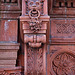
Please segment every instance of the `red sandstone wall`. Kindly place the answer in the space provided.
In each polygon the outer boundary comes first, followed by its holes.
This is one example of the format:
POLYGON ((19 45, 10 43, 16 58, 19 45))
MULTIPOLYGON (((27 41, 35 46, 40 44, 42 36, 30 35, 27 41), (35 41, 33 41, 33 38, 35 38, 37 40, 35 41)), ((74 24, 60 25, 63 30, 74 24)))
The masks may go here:
MULTIPOLYGON (((61 0, 48 0, 48 8, 49 16, 51 17, 50 20, 50 27, 48 31, 50 32, 50 34, 48 33, 46 34, 50 36, 49 41, 49 45, 48 43, 46 50, 47 48, 46 57, 47 55, 45 62, 46 60, 46 69, 48 70, 45 70, 47 74, 48 75, 75 75, 75 1, 73 0, 74 1, 69 0, 67 1, 67 5, 64 1, 65 0, 59 1, 61 0)), ((17 65, 20 66, 24 66, 24 53, 23 49, 24 51, 23 45, 24 45, 20 39, 20 37, 19 24, 20 24, 18 18, 19 20, 19 16, 20 16, 22 11, 21 10, 21 0, 6 0, 4 3, 4 0, 1 0, 0 5, 0 60, 1 59, 3 58, 4 59, 0 61, 0 65, 2 65, 3 66, 3 62, 5 62, 5 55, 6 53, 7 58, 10 56, 8 55, 10 50, 15 52, 16 52, 15 55, 17 60, 17 50, 20 49, 19 52, 18 60, 17 65), (14 43, 19 43, 20 41, 20 46, 23 48, 19 48, 19 44, 16 44, 14 43), (15 44, 11 44, 12 43, 13 43, 15 44), (4 54, 4 55, 1 55, 2 54, 4 54), (15 50, 16 48, 16 51, 15 50)), ((38 58, 38 61, 43 61, 42 60, 42 56, 41 58, 42 53, 42 49, 38 51, 35 50, 33 55, 33 51, 31 50, 30 49, 31 53, 30 56, 32 56, 26 59, 29 59, 30 61, 28 61, 28 64, 32 66, 32 64, 35 68, 32 69, 35 70, 37 66, 35 67, 37 61, 35 62, 34 63, 34 59, 38 58), (29 63, 31 61, 33 63, 29 63), (33 58, 34 55, 35 58, 33 58), (36 54, 38 53, 39 55, 36 54)), ((9 58, 8 62, 4 63, 4 64, 8 64, 6 66, 12 61, 10 61, 9 60, 10 60, 9 58)), ((11 60, 13 57, 13 52, 10 55, 11 55, 11 60)), ((27 67, 29 68, 28 71, 30 71, 31 67, 27 67)), ((42 68, 41 67, 39 68, 38 66, 38 70, 42 68)), ((13 64, 12 62, 11 65, 13 64)), ((39 63, 41 62, 37 62, 39 63)), ((15 64, 14 65, 15 67, 15 64)))

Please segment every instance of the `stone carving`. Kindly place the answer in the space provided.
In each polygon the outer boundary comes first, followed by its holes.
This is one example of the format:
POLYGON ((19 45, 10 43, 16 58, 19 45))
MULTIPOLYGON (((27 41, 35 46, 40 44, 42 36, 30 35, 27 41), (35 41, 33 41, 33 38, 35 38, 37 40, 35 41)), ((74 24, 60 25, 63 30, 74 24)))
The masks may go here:
POLYGON ((28 8, 31 9, 40 9, 41 7, 41 1, 43 0, 28 0, 28 8))
POLYGON ((75 33, 75 24, 56 24, 57 28, 57 33, 68 34, 75 33))
POLYGON ((71 55, 67 53, 63 53, 59 55, 54 58, 53 63, 53 69, 56 74, 57 75, 75 75, 75 57, 74 57, 71 55))
MULTIPOLYGON (((40 12, 42 7, 42 2, 44 2, 44 0, 23 0, 23 2, 25 2, 26 4, 25 6, 26 6, 26 8, 28 8, 28 13, 27 15, 29 20, 26 20, 26 21, 29 25, 27 27, 30 29, 25 28, 25 29, 23 28, 26 33, 26 34, 24 35, 24 43, 28 44, 30 47, 34 47, 37 48, 37 47, 41 47, 43 43, 43 44, 46 43, 46 34, 39 35, 37 33, 41 34, 40 33, 44 33, 44 32, 41 32, 46 30, 46 27, 44 23, 44 27, 42 27, 42 20, 43 18, 40 18, 41 15, 41 12, 40 12), (28 33, 32 33, 32 35, 28 33), (42 30, 41 30, 41 27, 42 27, 42 30), (39 40, 38 40, 39 37, 39 40), (30 30, 32 30, 30 31, 30 30), (29 27, 28 27, 29 26, 29 27), (27 31, 28 30, 28 31, 27 31), (40 31, 41 30, 41 31, 40 31), (31 31, 32 31, 32 32, 31 31), (39 31, 39 32, 38 32, 39 31)), ((23 24, 24 27, 25 25, 23 24)), ((23 23, 24 21, 22 22, 23 23)), ((24 8, 24 7, 23 7, 24 8)))
POLYGON ((32 22, 32 19, 29 23, 29 29, 30 27, 31 31, 36 32, 40 30, 41 29, 42 21, 33 20, 32 22))
POLYGON ((34 61, 33 61, 35 56, 34 55, 34 50, 33 49, 29 47, 27 51, 27 55, 28 53, 27 57, 28 61, 27 59, 27 69, 28 67, 27 72, 29 73, 33 72, 34 66, 34 61))
POLYGON ((27 7, 28 11, 33 10, 35 10, 41 13, 42 14, 41 12, 43 12, 42 8, 43 10, 43 4, 44 0, 28 0, 27 5, 27 7))
POLYGON ((35 35, 37 34, 33 35, 35 34, 31 35, 26 35, 24 36, 25 38, 24 42, 29 44, 30 47, 36 47, 34 48, 39 47, 43 44, 46 43, 46 35, 43 34, 39 35, 35 35))
MULTIPOLYGON (((43 52, 42 48, 39 48, 37 51, 37 69, 38 73, 44 73, 43 72, 43 52)), ((43 74, 41 74, 41 75, 42 75, 43 74)))
POLYGON ((41 0, 34 0, 36 1, 32 0, 29 0, 28 3, 28 5, 29 13, 28 13, 31 20, 29 23, 30 29, 34 32, 36 32, 40 30, 41 29, 41 25, 42 21, 38 20, 41 14, 40 12, 41 8, 41 0))
MULTIPOLYGON (((39 48, 33 48, 29 47, 27 53, 28 54, 27 57, 28 61, 27 59, 27 67, 28 69, 27 70, 28 74, 33 74, 34 75, 34 73, 35 71, 37 75, 38 74, 42 73, 43 71, 43 52, 42 48, 37 49, 39 48), (36 61, 33 61, 34 60, 36 61)), ((43 74, 41 74, 41 75, 42 75, 43 74)))
POLYGON ((57 50, 51 50, 50 53, 50 57, 54 54, 57 50))

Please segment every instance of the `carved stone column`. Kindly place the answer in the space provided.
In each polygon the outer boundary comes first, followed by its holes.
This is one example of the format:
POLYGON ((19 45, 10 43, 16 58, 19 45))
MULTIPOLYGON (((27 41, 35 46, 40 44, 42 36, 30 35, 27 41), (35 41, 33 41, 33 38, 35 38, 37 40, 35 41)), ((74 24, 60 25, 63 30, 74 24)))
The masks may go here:
POLYGON ((47 46, 49 35, 48 37, 49 30, 48 32, 49 28, 49 21, 50 17, 48 16, 47 9, 47 0, 22 0, 22 16, 20 16, 20 29, 21 33, 19 34, 21 34, 21 38, 24 44, 24 74, 27 75, 46 75, 46 44, 47 46))

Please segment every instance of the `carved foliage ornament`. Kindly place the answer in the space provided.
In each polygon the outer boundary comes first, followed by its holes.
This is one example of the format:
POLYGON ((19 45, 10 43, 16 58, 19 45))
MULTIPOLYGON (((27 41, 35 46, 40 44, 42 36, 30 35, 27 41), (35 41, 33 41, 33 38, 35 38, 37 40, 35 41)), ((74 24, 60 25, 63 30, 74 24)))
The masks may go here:
POLYGON ((38 20, 41 14, 40 12, 41 8, 41 0, 28 0, 28 6, 29 12, 29 16, 31 20, 29 23, 30 29, 34 32, 36 32, 40 30, 41 29, 41 25, 42 21, 38 20))
POLYGON ((39 48, 34 48, 34 49, 29 47, 27 51, 27 55, 28 53, 27 57, 28 61, 27 59, 27 69, 28 67, 27 72, 29 73, 33 75, 34 75, 34 71, 38 72, 37 73, 36 75, 41 75, 43 74, 39 74, 43 72, 43 52, 42 48, 37 49, 39 48), (33 61, 34 60, 36 61, 33 61))
POLYGON ((53 64, 53 69, 56 74, 57 75, 75 75, 75 57, 74 57, 71 55, 67 53, 63 53, 59 55, 55 57, 55 58, 52 63, 53 63, 52 66, 53 64))
POLYGON ((42 21, 35 20, 31 20, 29 23, 29 28, 30 26, 31 31, 36 32, 40 30, 42 25, 41 26, 42 22, 42 21))

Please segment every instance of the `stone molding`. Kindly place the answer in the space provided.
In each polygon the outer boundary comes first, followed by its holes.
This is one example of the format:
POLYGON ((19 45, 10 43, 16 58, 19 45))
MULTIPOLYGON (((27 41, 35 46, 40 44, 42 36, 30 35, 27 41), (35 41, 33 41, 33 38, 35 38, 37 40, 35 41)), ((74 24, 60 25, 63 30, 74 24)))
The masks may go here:
POLYGON ((8 68, 12 67, 15 67, 16 66, 17 54, 17 53, 19 49, 20 44, 18 43, 0 43, 0 65, 1 69, 3 66, 4 68, 7 67, 5 68, 10 67, 8 68))

